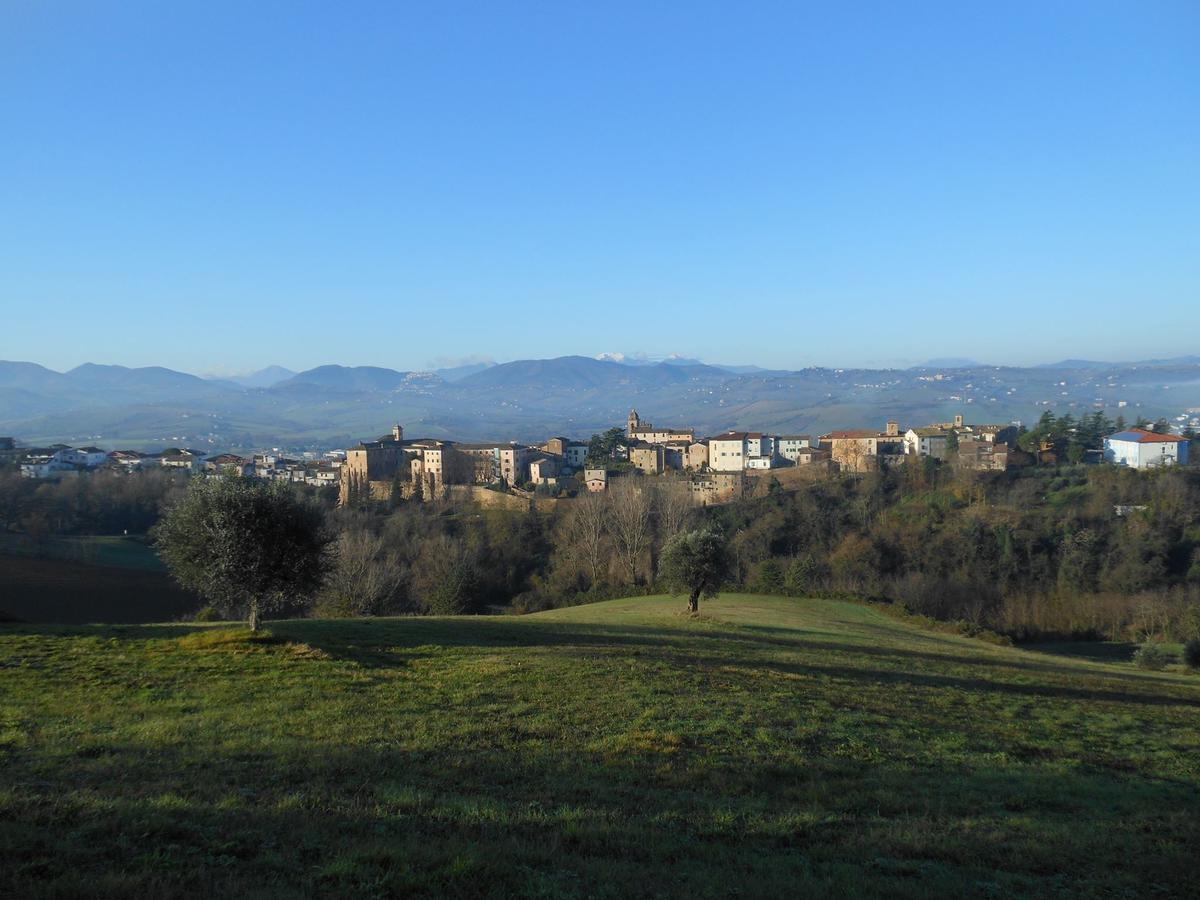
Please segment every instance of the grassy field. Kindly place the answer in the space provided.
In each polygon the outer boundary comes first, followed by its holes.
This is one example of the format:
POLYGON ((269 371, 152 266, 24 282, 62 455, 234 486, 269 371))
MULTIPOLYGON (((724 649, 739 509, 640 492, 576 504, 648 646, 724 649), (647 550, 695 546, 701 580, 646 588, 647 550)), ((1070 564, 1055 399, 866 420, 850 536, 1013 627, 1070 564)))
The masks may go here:
POLYGON ((680 616, 680 599, 639 598, 521 617, 279 622, 259 641, 224 626, 0 627, 0 896, 91 895, 589 896, 1051 896, 1197 896, 1200 876, 1200 677, 1004 648, 918 629, 854 604, 731 595, 703 605, 700 620, 680 616))
POLYGON ((47 538, 35 544, 22 535, 2 534, 0 538, 0 554, 63 560, 98 566, 126 568, 146 571, 165 572, 165 567, 144 536, 140 535, 126 536, 56 536, 47 538))
POLYGON ((82 623, 93 622, 141 623, 170 620, 195 611, 202 604, 196 597, 180 588, 165 571, 137 566, 96 565, 63 559, 0 555, 0 617, 11 616, 26 622, 82 623))
POLYGON ((80 623, 95 622, 138 623, 168 621, 194 611, 201 605, 195 596, 179 588, 170 578, 164 566, 143 535, 119 536, 54 536, 36 543, 21 535, 5 534, 0 535, 0 620, 13 617, 26 622, 80 623))

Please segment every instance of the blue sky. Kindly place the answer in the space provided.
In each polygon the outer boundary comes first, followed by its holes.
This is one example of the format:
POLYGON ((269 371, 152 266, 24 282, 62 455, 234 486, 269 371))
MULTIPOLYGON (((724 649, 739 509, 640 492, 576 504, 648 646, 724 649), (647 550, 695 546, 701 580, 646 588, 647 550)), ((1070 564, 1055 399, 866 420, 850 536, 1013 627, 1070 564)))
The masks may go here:
POLYGON ((949 355, 1016 364, 1074 357, 1126 359, 1200 352, 1200 4, 1189 2, 766 4, 529 3, 525 4, 41 2, 14 0, 0 6, 0 355, 63 368, 90 361, 231 373, 276 362, 296 369, 331 362, 413 368, 470 357, 504 359, 623 351, 772 366, 906 364, 949 355))

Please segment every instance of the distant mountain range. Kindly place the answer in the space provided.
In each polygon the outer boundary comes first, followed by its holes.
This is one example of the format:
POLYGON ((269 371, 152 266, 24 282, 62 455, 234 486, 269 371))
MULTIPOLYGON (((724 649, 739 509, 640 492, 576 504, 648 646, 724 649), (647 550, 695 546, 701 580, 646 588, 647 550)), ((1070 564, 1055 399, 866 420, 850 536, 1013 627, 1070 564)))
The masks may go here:
POLYGON ((325 365, 297 373, 276 365, 241 377, 205 378, 160 367, 133 368, 89 363, 61 373, 30 362, 0 362, 0 435, 13 435, 25 443, 86 442, 102 446, 159 447, 168 444, 246 450, 275 446, 297 449, 345 445, 401 422, 412 436, 531 440, 554 434, 582 437, 623 422, 631 406, 658 425, 692 425, 705 434, 738 427, 800 433, 882 424, 889 417, 910 425, 946 420, 959 411, 975 422, 1031 421, 1047 409, 1078 414, 1102 407, 1111 415, 1179 418, 1200 407, 1200 356, 1126 363, 1073 360, 1032 368, 983 366, 966 359, 940 359, 909 369, 840 369, 766 370, 751 366, 718 366, 683 357, 628 360, 607 354, 604 358, 573 356, 492 364, 481 362, 422 372, 367 366, 325 365))
POLYGON ((272 386, 296 375, 295 371, 276 365, 272 365, 247 375, 234 376, 220 380, 226 380, 244 387, 265 388, 272 386))

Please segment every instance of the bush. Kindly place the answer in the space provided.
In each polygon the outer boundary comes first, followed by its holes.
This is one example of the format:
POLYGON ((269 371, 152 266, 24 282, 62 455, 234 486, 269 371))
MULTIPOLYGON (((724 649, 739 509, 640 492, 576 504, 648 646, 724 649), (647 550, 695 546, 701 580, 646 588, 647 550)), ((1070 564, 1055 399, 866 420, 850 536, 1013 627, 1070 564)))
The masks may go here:
POLYGON ((1183 661, 1189 668, 1200 669, 1200 638, 1193 638, 1185 643, 1183 651, 1183 661))
POLYGON ((1145 643, 1140 646, 1133 655, 1133 662, 1140 668, 1155 671, 1163 670, 1171 660, 1171 654, 1160 645, 1155 643, 1145 643))

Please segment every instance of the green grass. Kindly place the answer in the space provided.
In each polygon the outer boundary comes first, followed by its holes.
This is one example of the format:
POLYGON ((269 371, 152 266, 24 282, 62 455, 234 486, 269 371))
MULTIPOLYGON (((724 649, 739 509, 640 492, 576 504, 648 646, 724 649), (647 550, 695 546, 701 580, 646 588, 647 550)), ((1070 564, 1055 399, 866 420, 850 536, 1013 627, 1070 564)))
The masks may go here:
POLYGON ((165 572, 166 568, 143 535, 126 536, 62 536, 48 537, 36 545, 23 535, 6 534, 0 536, 0 554, 66 560, 93 565, 161 572, 165 572))
POLYGON ((1200 677, 1027 652, 926 631, 856 604, 731 595, 703 604, 700 620, 680 616, 680 599, 636 598, 521 617, 277 622, 265 640, 222 626, 0 626, 0 896, 95 895, 591 896, 1001 896, 1180 896, 1196 893, 1200 831, 1200 677))

